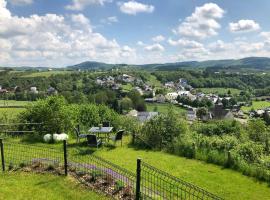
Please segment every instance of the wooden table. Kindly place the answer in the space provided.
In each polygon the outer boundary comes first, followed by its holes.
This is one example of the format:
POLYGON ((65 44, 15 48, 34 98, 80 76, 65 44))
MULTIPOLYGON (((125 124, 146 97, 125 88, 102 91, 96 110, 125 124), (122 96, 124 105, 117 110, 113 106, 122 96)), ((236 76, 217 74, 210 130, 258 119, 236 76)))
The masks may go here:
POLYGON ((89 130, 90 134, 91 133, 97 134, 98 138, 101 138, 101 139, 104 138, 108 139, 109 137, 109 135, 113 129, 113 127, 91 127, 89 130), (99 136, 101 135, 105 135, 105 137, 102 136, 102 137, 99 136))

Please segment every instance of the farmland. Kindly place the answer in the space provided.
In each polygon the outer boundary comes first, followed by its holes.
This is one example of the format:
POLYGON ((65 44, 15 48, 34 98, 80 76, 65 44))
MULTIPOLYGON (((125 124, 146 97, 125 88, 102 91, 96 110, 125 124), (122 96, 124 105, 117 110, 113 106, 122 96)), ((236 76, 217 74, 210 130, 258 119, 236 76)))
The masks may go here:
POLYGON ((270 102, 268 101, 252 101, 252 105, 250 106, 243 106, 241 109, 246 112, 247 112, 253 109, 255 110, 262 109, 269 107, 270 107, 270 102))

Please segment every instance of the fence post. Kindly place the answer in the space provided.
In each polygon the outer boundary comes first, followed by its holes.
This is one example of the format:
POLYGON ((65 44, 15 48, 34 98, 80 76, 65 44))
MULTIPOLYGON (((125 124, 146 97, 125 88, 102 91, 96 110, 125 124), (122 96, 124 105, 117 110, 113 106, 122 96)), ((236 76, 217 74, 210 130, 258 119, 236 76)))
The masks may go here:
POLYGON ((66 168, 68 168, 67 159, 67 150, 66 145, 67 143, 65 139, 63 142, 64 156, 64 163, 65 175, 66 177, 68 173, 68 169, 66 168))
POLYGON ((0 143, 1 153, 2 169, 3 173, 5 170, 5 165, 4 154, 4 150, 3 141, 4 140, 0 139, 0 143))
POLYGON ((141 178, 141 160, 139 157, 137 160, 137 169, 136 184, 136 200, 140 200, 140 195, 141 191, 140 193, 141 178))

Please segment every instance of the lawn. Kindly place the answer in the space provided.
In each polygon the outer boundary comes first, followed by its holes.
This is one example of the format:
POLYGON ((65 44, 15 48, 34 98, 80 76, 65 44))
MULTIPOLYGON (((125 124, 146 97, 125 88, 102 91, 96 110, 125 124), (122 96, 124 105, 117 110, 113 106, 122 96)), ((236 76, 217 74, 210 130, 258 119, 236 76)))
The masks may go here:
POLYGON ((104 200, 109 198, 105 197, 90 190, 85 188, 70 177, 63 177, 47 174, 46 175, 26 173, 0 173, 0 200, 19 200, 28 199, 51 200, 78 199, 104 200))
POLYGON ((256 109, 254 110, 261 109, 265 108, 270 107, 270 102, 268 101, 252 101, 252 105, 248 107, 246 106, 242 106, 241 109, 246 112, 250 111, 252 109, 256 109))
POLYGON ((160 113, 167 113, 168 111, 169 106, 172 106, 175 112, 180 113, 178 114, 182 114, 186 112, 186 110, 178 106, 171 104, 166 103, 162 104, 158 103, 149 103, 145 104, 147 105, 147 111, 156 111, 160 113))
MULTIPOLYGON (((136 166, 136 158, 141 158, 146 162, 154 166, 188 182, 192 183, 224 198, 237 200, 242 199, 248 200, 255 199, 270 199, 269 186, 265 183, 260 182, 252 178, 245 176, 238 172, 218 166, 199 161, 168 154, 164 152, 136 149, 129 145, 130 137, 126 137, 122 148, 118 143, 117 148, 103 147, 97 150, 95 149, 90 149, 86 146, 78 146, 74 144, 74 140, 70 140, 68 147, 69 157, 71 158, 81 152, 86 152, 82 155, 82 160, 87 161, 89 154, 97 155, 129 170, 135 172, 136 166)), ((62 144, 54 144, 53 146, 56 148, 62 149, 62 144)), ((38 145, 48 146, 47 144, 39 143, 38 145)))
POLYGON ((161 88, 162 87, 162 83, 158 80, 157 80, 156 76, 152 75, 149 76, 149 81, 148 79, 147 84, 148 84, 155 87, 156 88, 161 88))
POLYGON ((0 107, 3 106, 23 106, 21 107, 25 106, 31 102, 27 101, 23 101, 9 100, 0 100, 0 107))
POLYGON ((0 118, 3 117, 10 120, 10 119, 14 119, 18 114, 25 110, 25 108, 0 108, 0 118))
POLYGON ((35 72, 25 75, 21 76, 25 78, 41 77, 49 77, 53 75, 57 75, 62 74, 72 73, 72 71, 46 71, 42 72, 35 72))
POLYGON ((228 94, 228 90, 230 90, 232 95, 238 95, 240 94, 240 90, 233 88, 196 88, 197 90, 201 90, 203 93, 210 94, 210 93, 215 94, 228 94))
POLYGON ((121 86, 123 91, 126 92, 128 92, 132 90, 133 86, 129 83, 125 84, 121 84, 123 85, 121 86))

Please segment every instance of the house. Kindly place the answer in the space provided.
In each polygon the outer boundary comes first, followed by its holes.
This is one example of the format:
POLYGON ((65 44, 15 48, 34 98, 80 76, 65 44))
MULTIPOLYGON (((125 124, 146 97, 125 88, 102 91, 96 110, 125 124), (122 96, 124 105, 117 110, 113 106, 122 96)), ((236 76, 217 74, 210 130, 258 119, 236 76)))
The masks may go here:
POLYGON ((159 112, 138 112, 137 117, 140 122, 144 122, 151 119, 159 114, 157 113, 159 112))
POLYGON ((234 118, 233 114, 230 110, 226 109, 223 109, 223 104, 219 103, 220 104, 215 104, 215 107, 208 112, 211 114, 213 120, 214 119, 218 120, 225 119, 232 119, 234 118))
POLYGON ((195 121, 197 118, 196 113, 196 109, 188 109, 187 112, 187 120, 190 121, 195 121))
POLYGON ((136 110, 131 110, 127 115, 127 116, 136 117, 140 122, 144 122, 151 119, 159 114, 157 113, 159 112, 139 112, 136 110))
POLYGON ((34 94, 38 94, 38 92, 37 87, 30 87, 30 92, 34 94))
POLYGON ((186 96, 187 97, 192 101, 194 101, 196 98, 197 97, 189 92, 191 91, 187 91, 183 90, 181 91, 179 91, 178 94, 180 97, 186 96))
POLYGON ((143 90, 139 87, 135 87, 134 89, 139 92, 140 95, 143 95, 144 94, 143 90))
POLYGON ((56 95, 58 93, 56 89, 52 87, 49 87, 47 91, 48 94, 51 95, 56 95))
POLYGON ((167 93, 165 96, 166 100, 170 101, 175 100, 177 99, 178 95, 178 93, 176 92, 170 92, 172 93, 167 93))
POLYGON ((1 85, 0 87, 0 94, 4 94, 9 92, 8 91, 7 89, 3 89, 1 85))
POLYGON ((129 83, 134 82, 135 78, 129 75, 125 74, 124 73, 121 77, 121 80, 124 82, 129 83))
POLYGON ((170 88, 174 88, 175 84, 174 86, 174 82, 170 81, 172 82, 166 82, 164 86, 168 89, 170 88))

